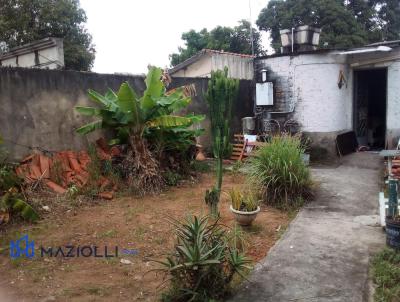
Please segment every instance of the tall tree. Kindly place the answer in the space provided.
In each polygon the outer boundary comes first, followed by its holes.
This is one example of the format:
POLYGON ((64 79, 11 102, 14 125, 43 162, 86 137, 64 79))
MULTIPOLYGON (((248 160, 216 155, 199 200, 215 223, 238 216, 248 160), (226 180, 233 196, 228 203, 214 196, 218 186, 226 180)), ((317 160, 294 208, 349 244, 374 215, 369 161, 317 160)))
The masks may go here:
POLYGON ((400 40, 400 0, 387 0, 385 1, 377 1, 377 10, 378 22, 380 26, 381 30, 381 40, 400 40))
MULTIPOLYGON (((210 31, 203 29, 200 31, 191 30, 182 34, 182 39, 185 43, 186 47, 178 47, 178 53, 174 53, 170 55, 170 61, 172 66, 174 66, 189 58, 201 50, 205 48, 245 54, 252 54, 250 27, 250 23, 245 20, 239 21, 239 25, 233 28, 230 27, 218 26, 210 31)), ((261 43, 261 35, 257 29, 253 28, 253 35, 254 51, 256 55, 265 54, 261 43)))
POLYGON ((85 71, 90 70, 93 64, 95 56, 95 50, 92 42, 92 38, 84 26, 87 19, 85 12, 80 6, 79 0, 0 0, 0 39, 3 49, 7 49, 47 37, 55 37, 64 39, 64 47, 65 65, 66 69, 81 70, 85 71))
POLYGON ((301 25, 312 25, 322 28, 320 43, 322 47, 336 48, 360 46, 365 44, 384 40, 393 39, 399 36, 400 19, 399 6, 399 0, 285 0, 271 0, 266 7, 261 12, 258 18, 257 24, 260 30, 270 31, 272 40, 272 46, 276 51, 281 47, 279 30, 294 27, 301 25))

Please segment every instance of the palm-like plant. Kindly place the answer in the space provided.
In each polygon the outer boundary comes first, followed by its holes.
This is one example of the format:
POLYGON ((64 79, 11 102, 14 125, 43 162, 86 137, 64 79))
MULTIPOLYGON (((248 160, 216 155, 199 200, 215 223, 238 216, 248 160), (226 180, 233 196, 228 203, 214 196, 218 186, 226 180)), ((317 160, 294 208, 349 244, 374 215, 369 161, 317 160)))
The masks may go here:
POLYGON ((100 119, 79 128, 77 132, 81 134, 86 134, 101 128, 108 128, 116 131, 117 137, 109 143, 116 144, 125 141, 130 145, 130 151, 126 159, 126 165, 130 166, 129 178, 137 187, 145 191, 152 191, 157 190, 163 185, 163 180, 159 172, 159 164, 150 151, 146 143, 145 134, 150 131, 156 131, 160 129, 170 129, 187 127, 200 120, 202 117, 192 115, 186 116, 176 116, 171 114, 187 106, 191 101, 190 97, 186 97, 181 89, 176 90, 170 94, 166 94, 165 86, 161 80, 162 70, 158 68, 152 67, 149 71, 145 80, 146 88, 142 97, 139 97, 127 82, 123 83, 117 93, 110 89, 104 96, 92 90, 89 91, 90 98, 101 106, 100 108, 88 107, 76 107, 77 111, 84 115, 97 117, 100 119))

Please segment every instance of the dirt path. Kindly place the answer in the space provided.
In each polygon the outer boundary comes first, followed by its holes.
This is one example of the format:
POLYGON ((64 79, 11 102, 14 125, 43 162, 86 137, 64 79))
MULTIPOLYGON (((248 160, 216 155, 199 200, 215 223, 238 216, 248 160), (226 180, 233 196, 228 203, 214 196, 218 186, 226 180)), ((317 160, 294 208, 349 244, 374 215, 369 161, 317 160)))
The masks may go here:
MULTIPOLYGON (((208 213, 203 201, 205 189, 211 187, 213 180, 212 175, 203 175, 198 183, 185 185, 179 188, 174 188, 160 195, 141 199, 121 198, 96 205, 77 208, 57 216, 51 216, 32 226, 14 226, 3 233, 0 247, 7 248, 10 241, 18 238, 23 234, 29 234, 30 240, 35 240, 35 247, 64 246, 69 244, 77 246, 92 245, 124 248, 137 252, 137 254, 108 259, 92 257, 88 258, 36 257, 32 260, 24 259, 11 261, 7 251, 0 255, 0 288, 6 288, 16 297, 13 301, 158 301, 163 277, 152 272, 147 273, 156 266, 150 259, 160 259, 171 250, 174 240, 173 229, 166 219, 168 216, 180 219, 189 214, 208 213), (121 264, 121 259, 129 260, 132 264, 121 264)), ((245 231, 249 244, 249 254, 256 261, 262 259, 274 244, 288 224, 287 214, 264 206, 253 227, 245 231)), ((233 219, 228 209, 228 201, 223 201, 221 205, 222 222, 232 227, 233 219)), ((242 185, 243 179, 237 176, 226 175, 224 182, 224 189, 242 185)))
POLYGON ((384 235, 381 228, 376 226, 378 219, 378 204, 379 178, 382 167, 381 160, 374 154, 361 153, 345 158, 340 167, 327 169, 313 169, 313 175, 320 182, 320 186, 316 201, 305 207, 291 224, 288 231, 253 273, 250 279, 251 283, 246 283, 232 301, 238 302, 257 301, 316 301, 320 302, 329 301, 350 301, 355 302, 368 301, 370 296, 368 275, 369 261, 373 253, 384 246, 384 235))

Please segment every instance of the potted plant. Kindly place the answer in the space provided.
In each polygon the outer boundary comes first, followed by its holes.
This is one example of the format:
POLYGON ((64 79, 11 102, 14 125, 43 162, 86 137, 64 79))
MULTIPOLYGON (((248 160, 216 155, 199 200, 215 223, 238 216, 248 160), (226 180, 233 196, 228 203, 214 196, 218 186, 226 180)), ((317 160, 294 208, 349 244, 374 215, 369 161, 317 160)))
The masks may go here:
POLYGON ((230 209, 234 216, 236 222, 243 226, 248 226, 252 224, 260 210, 259 202, 255 195, 251 191, 243 194, 240 190, 236 189, 232 189, 229 193, 230 200, 231 202, 230 209))

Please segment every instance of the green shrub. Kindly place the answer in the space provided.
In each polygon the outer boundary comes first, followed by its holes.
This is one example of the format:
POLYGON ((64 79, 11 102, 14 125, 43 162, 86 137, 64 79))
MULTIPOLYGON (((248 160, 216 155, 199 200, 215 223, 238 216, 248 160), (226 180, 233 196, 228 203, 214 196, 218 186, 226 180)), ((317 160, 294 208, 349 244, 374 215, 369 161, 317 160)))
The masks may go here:
POLYGON ((207 173, 211 171, 211 167, 209 163, 210 162, 205 161, 201 161, 193 160, 190 165, 192 170, 199 173, 207 173))
POLYGON ((34 221, 38 219, 39 217, 37 213, 24 199, 23 195, 19 193, 20 186, 22 181, 16 174, 14 169, 15 167, 7 162, 7 152, 1 147, 2 140, 0 135, 0 215, 3 217, 0 217, 0 224, 4 222, 7 223, 9 218, 7 218, 3 222, 1 218, 3 218, 12 214, 18 214, 23 218, 27 220, 34 221))
POLYGON ((372 262, 372 271, 373 279, 377 287, 376 288, 374 297, 375 301, 379 302, 383 302, 400 301, 400 252, 390 249, 385 249, 380 253, 375 256, 372 262))
POLYGON ((167 171, 163 173, 163 177, 165 181, 165 183, 169 186, 177 186, 179 182, 182 178, 180 174, 170 170, 167 170, 167 171))
POLYGON ((173 252, 165 261, 156 261, 162 264, 162 268, 160 270, 170 275, 171 285, 169 292, 163 295, 163 301, 172 301, 176 302, 185 301, 205 301, 220 300, 229 293, 231 281, 236 274, 242 277, 244 270, 251 268, 247 266, 250 262, 238 248, 232 242, 240 242, 240 240, 233 240, 225 228, 216 221, 209 223, 208 217, 198 217, 194 216, 189 218, 182 222, 174 221, 178 240, 173 252))
POLYGON ((280 208, 289 209, 295 207, 303 200, 311 198, 311 187, 312 183, 309 168, 304 164, 302 156, 304 151, 301 145, 301 140, 296 136, 284 136, 273 137, 269 143, 255 152, 255 156, 250 158, 247 164, 248 179, 251 184, 257 186, 262 193, 265 202, 273 206, 280 208))

